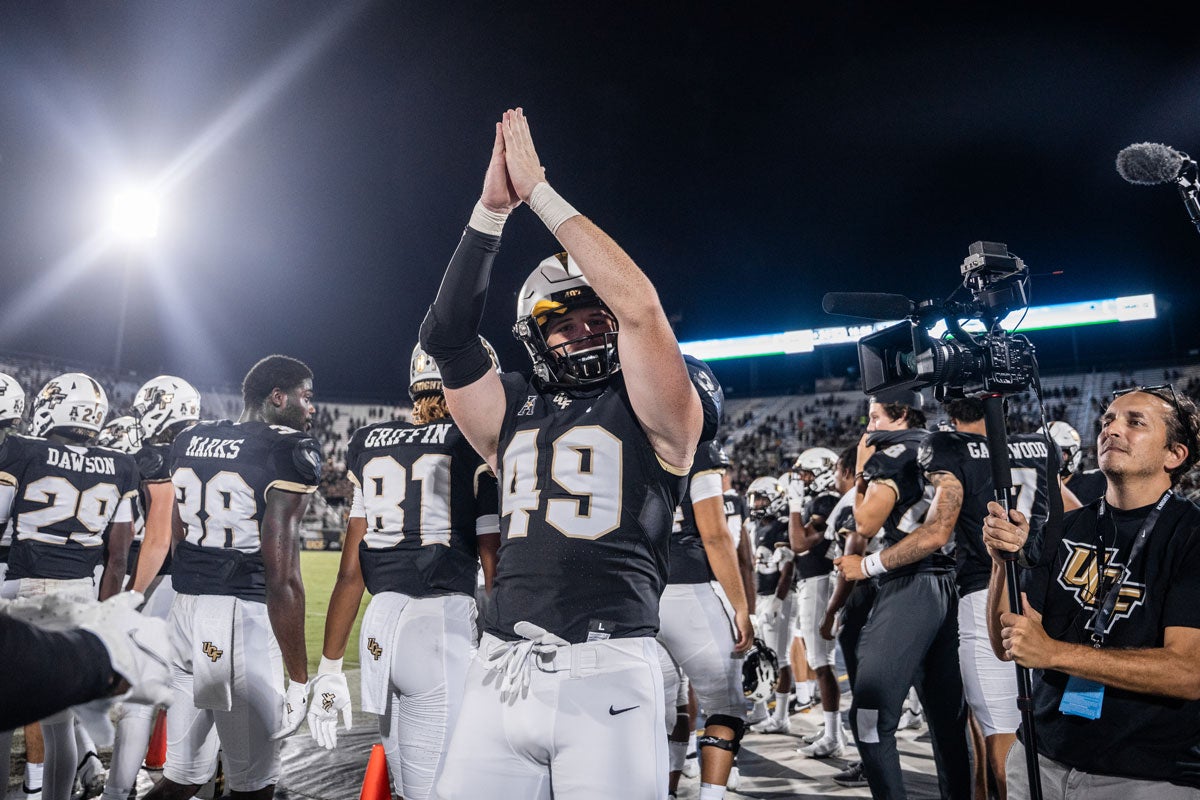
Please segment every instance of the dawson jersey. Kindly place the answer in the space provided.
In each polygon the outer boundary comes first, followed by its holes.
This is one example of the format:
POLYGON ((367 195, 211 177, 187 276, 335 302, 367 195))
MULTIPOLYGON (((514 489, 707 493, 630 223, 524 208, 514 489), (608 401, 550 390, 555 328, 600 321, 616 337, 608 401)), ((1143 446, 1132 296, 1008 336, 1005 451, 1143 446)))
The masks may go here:
MULTIPOLYGON (((983 544, 982 529, 988 503, 994 497, 990 456, 986 436, 980 434, 938 431, 930 434, 919 449, 919 464, 926 475, 943 472, 953 475, 963 486, 962 506, 955 525, 955 545, 956 579, 961 596, 987 588, 991 573, 992 560, 983 544)), ((1013 488, 1009 506, 1020 511, 1030 522, 1030 542, 1039 542, 1049 515, 1048 475, 1057 476, 1058 450, 1049 448, 1044 437, 1034 434, 1009 436, 1009 454, 1013 488), (1047 458, 1051 458, 1051 471, 1047 473, 1047 458)))
MULTIPOLYGON (((788 522, 786 518, 767 516, 757 521, 755 528, 755 565, 757 585, 756 590, 758 595, 776 594, 780 579, 780 564, 775 557, 775 550, 789 545, 788 522)), ((793 587, 795 584, 796 574, 793 570, 793 587)))
MULTIPOLYGON (((864 466, 863 474, 867 481, 889 485, 897 498, 892 510, 875 538, 882 538, 885 546, 894 545, 923 523, 933 491, 926 492, 926 486, 918 460, 918 448, 929 433, 921 428, 895 431, 873 431, 867 441, 877 449, 864 466)), ((954 557, 943 552, 936 552, 913 564, 892 570, 882 577, 884 581, 922 571, 947 571, 953 568, 954 557)))
POLYGON ((112 523, 132 522, 132 501, 136 494, 137 472, 133 459, 127 455, 104 447, 67 445, 44 439, 12 434, 0 444, 0 483, 14 487, 11 514, 14 536, 9 555, 8 579, 37 578, 72 579, 92 577, 101 560, 108 529, 112 523))
POLYGON ((621 372, 601 387, 586 392, 542 391, 527 377, 511 373, 501 375, 507 408, 497 450, 502 540, 485 630, 504 640, 517 639, 512 627, 519 621, 529 621, 573 643, 609 638, 654 637, 659 629, 659 602, 668 574, 668 546, 674 510, 680 501, 686 477, 662 466, 632 409, 621 372))
POLYGON ((265 568, 261 554, 261 525, 271 489, 302 493, 314 492, 320 480, 322 460, 319 445, 310 437, 294 429, 256 421, 236 423, 224 420, 198 423, 178 434, 171 448, 169 460, 179 517, 183 524, 183 539, 176 543, 173 565, 173 584, 177 593, 199 595, 230 595, 249 601, 266 602, 265 568))
POLYGON ((693 506, 693 497, 698 485, 716 480, 716 494, 706 494, 702 499, 709 497, 721 497, 723 506, 725 499, 720 488, 720 476, 728 459, 724 456, 720 444, 714 440, 701 445, 695 456, 687 490, 677 510, 670 538, 668 584, 703 583, 714 580, 702 539, 696 524, 693 506))
POLYGON ((422 425, 399 421, 384 422, 357 429, 349 444, 346 456, 349 480, 356 486, 352 517, 366 518, 367 528, 358 552, 365 585, 372 594, 389 591, 419 597, 457 593, 474 595, 479 564, 476 535, 499 533, 495 477, 449 418, 422 425))

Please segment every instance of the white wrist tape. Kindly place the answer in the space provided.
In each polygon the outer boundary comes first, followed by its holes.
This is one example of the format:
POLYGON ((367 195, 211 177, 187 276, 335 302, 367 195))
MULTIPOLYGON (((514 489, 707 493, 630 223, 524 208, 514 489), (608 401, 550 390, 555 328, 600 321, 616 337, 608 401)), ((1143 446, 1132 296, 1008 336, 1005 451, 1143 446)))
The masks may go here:
POLYGON ((558 228, 567 220, 581 214, 568 203, 546 182, 539 182, 530 194, 529 205, 552 233, 556 233, 558 228))
POLYGON ((328 659, 322 655, 318 670, 318 675, 330 673, 342 673, 343 659, 328 659))
POLYGON ((480 200, 474 206, 468 225, 479 232, 499 237, 509 214, 494 212, 485 208, 480 200))
POLYGON ((884 574, 888 571, 883 565, 880 553, 876 552, 865 557, 862 563, 863 571, 870 577, 876 577, 884 574))

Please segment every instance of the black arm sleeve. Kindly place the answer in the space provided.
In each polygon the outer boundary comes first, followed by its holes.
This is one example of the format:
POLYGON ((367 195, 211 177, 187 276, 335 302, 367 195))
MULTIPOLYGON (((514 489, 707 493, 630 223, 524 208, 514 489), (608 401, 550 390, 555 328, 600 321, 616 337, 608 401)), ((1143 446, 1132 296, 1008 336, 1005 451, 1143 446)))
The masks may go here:
POLYGON ((420 345, 438 365, 445 388, 455 389, 467 386, 479 379, 492 367, 491 359, 477 335, 484 308, 492 264, 499 249, 500 238, 482 233, 468 226, 448 265, 436 298, 428 310, 420 330, 420 345))
POLYGON ((100 639, 90 632, 79 630, 53 632, 41 629, 0 613, 0 673, 3 677, 0 693, 6 700, 0 704, 0 730, 8 730, 43 719, 60 710, 106 696, 111 692, 115 677, 107 651, 100 639))

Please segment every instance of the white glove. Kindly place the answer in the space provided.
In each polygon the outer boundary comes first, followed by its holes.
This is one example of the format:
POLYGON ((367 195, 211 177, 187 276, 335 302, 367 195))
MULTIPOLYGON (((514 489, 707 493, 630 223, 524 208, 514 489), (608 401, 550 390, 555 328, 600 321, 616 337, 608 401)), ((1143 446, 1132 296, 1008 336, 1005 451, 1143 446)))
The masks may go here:
POLYGON ((763 626, 767 626, 772 625, 780 613, 782 605, 782 600, 777 596, 773 594, 765 597, 758 603, 757 610, 760 623, 763 626))
POLYGON ((345 730, 349 731, 352 727, 352 715, 351 700, 347 681, 341 670, 342 659, 333 660, 322 657, 317 677, 311 684, 313 702, 307 713, 308 724, 314 740, 322 747, 331 750, 336 747, 338 716, 340 711, 345 730))
POLYGON ((795 558, 795 552, 786 545, 776 546, 772 556, 772 561, 781 567, 792 562, 795 558))
POLYGON ((272 735, 272 739, 281 739, 291 735, 298 729, 305 719, 308 703, 308 693, 309 683, 289 680, 285 696, 283 700, 284 705, 282 716, 281 727, 272 735))

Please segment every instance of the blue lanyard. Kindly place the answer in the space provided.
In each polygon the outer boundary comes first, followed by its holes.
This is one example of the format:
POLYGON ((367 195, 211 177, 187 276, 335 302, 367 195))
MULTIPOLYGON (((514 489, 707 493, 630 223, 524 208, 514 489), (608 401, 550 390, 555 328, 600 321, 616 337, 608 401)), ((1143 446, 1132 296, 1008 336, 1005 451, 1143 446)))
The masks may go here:
MULTIPOLYGON (((1091 638, 1093 646, 1098 649, 1102 646, 1125 579, 1130 574, 1133 563, 1142 550, 1150 534, 1156 525, 1163 508, 1173 495, 1173 491, 1168 489, 1145 519, 1134 541, 1122 572, 1104 594, 1104 599, 1093 616, 1089 626, 1092 631, 1091 638)), ((1107 562, 1107 549, 1104 545, 1100 527, 1107 510, 1106 500, 1101 498, 1097 520, 1097 593, 1103 592, 1107 562)), ((1116 524, 1114 519, 1114 551, 1118 546, 1116 539, 1116 524)))

